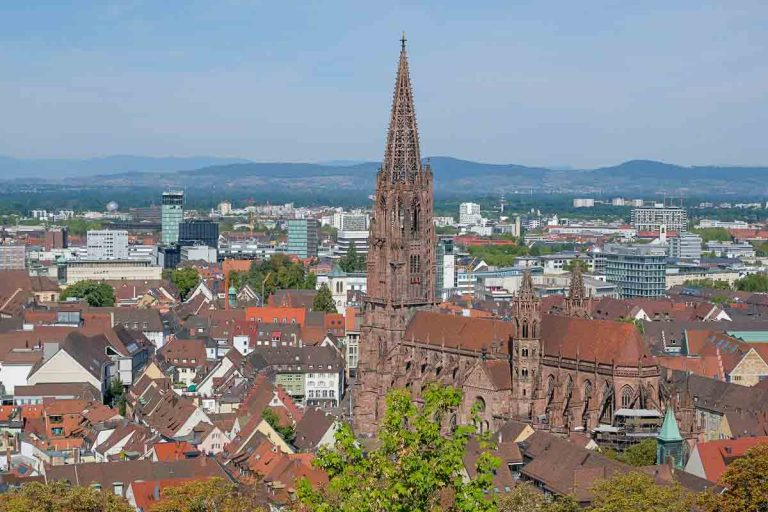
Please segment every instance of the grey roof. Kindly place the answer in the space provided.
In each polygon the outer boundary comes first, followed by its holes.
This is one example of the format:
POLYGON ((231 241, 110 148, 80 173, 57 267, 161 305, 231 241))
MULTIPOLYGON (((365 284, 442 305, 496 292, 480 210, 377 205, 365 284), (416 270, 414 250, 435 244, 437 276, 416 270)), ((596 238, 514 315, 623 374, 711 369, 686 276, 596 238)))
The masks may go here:
POLYGON ((335 348, 327 346, 281 347, 261 347, 257 346, 252 353, 248 356, 250 361, 257 370, 268 368, 279 371, 286 371, 307 373, 321 371, 337 371, 341 371, 344 367, 344 360, 335 348))

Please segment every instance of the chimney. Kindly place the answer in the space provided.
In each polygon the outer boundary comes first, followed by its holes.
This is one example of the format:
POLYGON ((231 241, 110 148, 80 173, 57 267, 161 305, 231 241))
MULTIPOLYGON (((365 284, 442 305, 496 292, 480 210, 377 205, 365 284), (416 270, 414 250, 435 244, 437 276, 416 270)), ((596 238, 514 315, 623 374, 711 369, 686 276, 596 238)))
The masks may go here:
POLYGON ((160 490, 159 483, 156 482, 154 486, 153 495, 153 497, 155 501, 159 501, 160 499, 160 490))
POLYGON ((59 346, 58 342, 45 342, 43 346, 43 359, 45 363, 54 355, 58 352, 59 346))

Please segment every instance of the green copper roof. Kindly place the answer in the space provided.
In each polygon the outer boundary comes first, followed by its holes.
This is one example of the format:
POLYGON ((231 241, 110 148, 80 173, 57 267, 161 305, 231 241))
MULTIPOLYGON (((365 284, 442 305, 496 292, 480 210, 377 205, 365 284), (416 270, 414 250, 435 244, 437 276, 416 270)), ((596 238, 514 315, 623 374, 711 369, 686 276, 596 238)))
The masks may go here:
POLYGON ((658 438, 660 441, 671 442, 683 440, 680 433, 672 406, 668 406, 665 415, 664 421, 660 432, 658 438))
POLYGON ((347 273, 341 269, 341 268, 338 264, 334 264, 332 270, 328 276, 331 277, 343 277, 347 275, 347 273))
POLYGON ((765 330, 761 331, 727 331, 728 335, 733 337, 738 338, 745 342, 752 343, 761 343, 768 342, 768 331, 765 330))

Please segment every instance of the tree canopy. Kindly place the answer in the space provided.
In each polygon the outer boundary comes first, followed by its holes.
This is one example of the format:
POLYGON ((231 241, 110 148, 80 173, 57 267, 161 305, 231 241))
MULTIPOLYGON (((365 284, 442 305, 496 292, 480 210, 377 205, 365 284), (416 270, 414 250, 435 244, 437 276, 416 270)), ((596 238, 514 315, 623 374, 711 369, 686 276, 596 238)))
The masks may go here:
POLYGON ((62 482, 51 483, 46 485, 38 482, 32 482, 24 485, 19 489, 0 494, 0 512, 133 512, 133 508, 122 498, 112 493, 99 491, 89 487, 72 486, 62 482))
POLYGON ((768 510, 768 443, 762 443, 748 451, 745 457, 739 458, 733 461, 722 476, 719 483, 726 488, 724 492, 720 493, 711 492, 703 494, 700 503, 701 508, 708 512, 759 512, 768 510))
POLYGON ((578 505, 572 497, 554 498, 549 497, 529 483, 525 482, 521 482, 512 488, 510 492, 503 495, 498 499, 498 512, 577 512, 580 510, 578 505))
POLYGON ((62 292, 61 297, 62 301, 71 298, 84 299, 90 306, 97 307, 110 307, 115 305, 115 296, 114 289, 108 283, 99 282, 88 280, 83 280, 69 286, 62 292))
POLYGON ((185 301, 189 293, 200 283, 200 277, 197 269, 190 267, 173 269, 170 273, 170 280, 179 292, 181 299, 185 301))
POLYGON ((265 407, 262 412, 262 418, 281 436, 286 440, 290 442, 293 438, 295 433, 295 425, 281 426, 280 423, 279 418, 276 412, 271 407, 265 407))
POLYGON ((727 229, 720 227, 714 228, 695 228, 690 231, 693 233, 695 233, 701 236, 703 243, 710 241, 730 241, 732 238, 730 234, 727 229))
POLYGON ((339 259, 338 264, 343 271, 348 273, 365 271, 366 267, 366 257, 358 253, 354 241, 352 241, 349 246, 345 255, 339 259))
POLYGON ((762 273, 757 274, 751 274, 735 282, 735 286, 739 291, 756 292, 768 292, 768 274, 762 273))
POLYGON ((732 288, 728 281, 722 280, 717 280, 709 278, 699 279, 687 280, 684 282, 684 286, 698 288, 709 288, 723 290, 731 290, 732 288))
POLYGON ((656 464, 657 443, 656 439, 650 438, 629 446, 621 453, 616 457, 619 461, 632 466, 651 466, 656 464))
POLYGON ((695 496, 676 483, 668 485, 657 485, 652 477, 643 473, 634 472, 615 475, 611 478, 599 482, 592 488, 593 496, 592 506, 588 510, 592 512, 624 512, 628 511, 645 512, 691 512, 695 501, 695 496))
POLYGON ((337 313, 337 309, 331 292, 326 283, 323 283, 320 287, 313 301, 312 310, 315 311, 320 311, 330 313, 337 313))
POLYGON ((464 449, 475 430, 471 427, 459 426, 446 436, 441 431, 441 426, 446 418, 461 402, 462 395, 459 389, 429 384, 422 393, 423 405, 417 407, 408 391, 400 389, 391 390, 387 397, 387 409, 378 434, 378 447, 366 453, 355 439, 352 431, 346 424, 337 432, 335 449, 321 449, 314 463, 328 473, 330 481, 325 489, 313 489, 306 479, 299 484, 299 497, 303 510, 314 512, 395 512, 418 511, 492 512, 496 510, 495 499, 485 494, 493 485, 492 474, 500 461, 486 451, 478 457, 475 478, 462 479, 464 449))
POLYGON ((222 512, 258 512, 264 510, 254 498, 240 491, 237 486, 219 478, 213 478, 203 481, 192 481, 179 486, 168 487, 163 490, 161 500, 151 508, 149 512, 207 512, 211 511, 222 512))
POLYGON ((278 289, 314 289, 316 285, 316 275, 312 272, 307 272, 301 263, 292 261, 289 257, 283 254, 274 254, 268 259, 253 262, 248 272, 241 273, 233 271, 229 274, 230 282, 237 288, 248 283, 255 292, 261 294, 263 286, 265 296, 264 301, 278 289))

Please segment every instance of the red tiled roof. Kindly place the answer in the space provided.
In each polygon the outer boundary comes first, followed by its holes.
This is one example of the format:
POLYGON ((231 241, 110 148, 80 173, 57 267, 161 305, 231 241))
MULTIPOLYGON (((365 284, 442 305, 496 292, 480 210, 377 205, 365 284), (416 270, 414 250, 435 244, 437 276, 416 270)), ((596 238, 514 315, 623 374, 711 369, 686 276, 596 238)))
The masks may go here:
POLYGON ((479 319, 429 312, 418 311, 409 323, 404 336, 404 340, 454 348, 459 348, 479 352, 485 349, 490 351, 494 342, 498 347, 501 353, 507 353, 507 343, 514 331, 513 323, 497 320, 479 319))
POLYGON ((154 449, 156 456, 159 461, 167 461, 182 460, 188 458, 186 454, 193 453, 199 453, 195 447, 188 442, 184 441, 172 441, 168 442, 158 443, 154 445, 154 449))
POLYGON ((748 450, 760 444, 768 443, 768 436, 758 437, 711 441, 698 443, 694 449, 698 451, 702 466, 704 470, 707 480, 714 482, 718 482, 723 473, 726 471, 727 467, 733 460, 744 456, 748 450))

